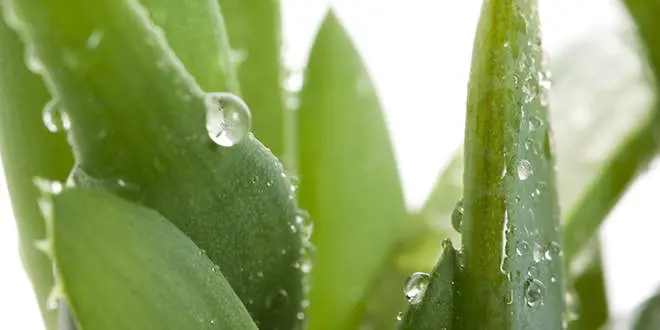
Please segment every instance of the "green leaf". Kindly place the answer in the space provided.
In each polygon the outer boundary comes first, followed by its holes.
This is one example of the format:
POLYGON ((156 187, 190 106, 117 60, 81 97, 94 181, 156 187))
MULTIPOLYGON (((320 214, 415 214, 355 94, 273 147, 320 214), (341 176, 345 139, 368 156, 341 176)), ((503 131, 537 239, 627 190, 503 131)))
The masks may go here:
POLYGON ((168 43, 190 74, 194 76, 197 83, 204 91, 215 92, 231 92, 237 94, 240 90, 235 68, 231 58, 231 50, 223 18, 216 0, 199 0, 195 1, 179 0, 141 0, 140 2, 145 6, 153 23, 162 28, 168 43))
POLYGON ((399 329, 406 330, 444 330, 453 328, 454 315, 455 282, 459 268, 456 252, 452 245, 451 241, 447 240, 442 242, 443 248, 442 256, 430 275, 428 286, 423 294, 422 300, 416 303, 411 303, 401 321, 399 329))
POLYGON ((575 296, 572 296, 573 304, 567 303, 568 314, 573 314, 568 319, 575 317, 569 324, 568 330, 593 329, 599 329, 603 327, 608 319, 608 306, 606 293, 605 280, 599 239, 596 236, 588 245, 572 264, 578 264, 572 267, 571 273, 575 290, 575 296))
POLYGON ((16 34, 0 18, 0 152, 7 184, 18 229, 20 244, 20 251, 24 267, 31 280, 47 329, 56 329, 57 313, 46 309, 46 298, 53 285, 52 264, 34 245, 35 241, 45 236, 43 221, 37 205, 38 191, 31 180, 36 176, 57 180, 65 180, 74 160, 63 133, 54 134, 48 131, 44 125, 42 117, 42 110, 50 97, 41 79, 29 71, 25 65, 24 48, 16 34))
POLYGON ((127 201, 102 190, 72 189, 53 197, 53 212, 50 227, 49 240, 58 275, 58 282, 76 318, 78 326, 82 329, 137 329, 258 329, 222 274, 208 257, 185 235, 155 211, 127 201))
MULTIPOLYGON (((574 241, 578 247, 588 242, 627 186, 645 169, 655 152, 651 146, 639 148, 636 143, 652 142, 653 138, 649 136, 649 118, 654 106, 652 83, 645 74, 645 64, 638 51, 638 45, 629 27, 606 30, 569 45, 567 49, 552 58, 553 87, 549 94, 551 122, 556 138, 557 182, 566 240, 574 241), (627 162, 634 176, 618 177, 605 169, 617 159, 627 160, 626 155, 634 157, 627 162), (592 187, 601 178, 617 182, 618 189, 602 189, 605 183, 592 187), (584 230, 575 230, 576 226, 582 226, 584 230)), ((462 192, 462 186, 457 174, 463 163, 462 151, 453 157, 449 165, 440 176, 418 219, 425 224, 419 232, 424 234, 411 239, 420 248, 404 251, 399 257, 402 266, 417 264, 417 269, 433 263, 437 257, 439 242, 438 237, 451 237, 450 218, 454 205, 449 201, 458 200, 462 192)), ((581 251, 576 247, 567 260, 573 259, 581 251)), ((619 173, 626 169, 619 166, 613 168, 619 173)))
POLYGON ((287 118, 284 105, 282 85, 281 46, 281 22, 280 5, 278 0, 265 1, 261 0, 218 0, 225 18, 230 42, 233 49, 233 62, 238 71, 238 76, 241 86, 241 95, 250 107, 253 113, 253 130, 256 136, 277 156, 286 161, 287 169, 291 167, 291 162, 289 158, 294 157, 286 144, 285 130, 287 118))
POLYGON ((379 102, 368 74, 349 37, 334 14, 330 12, 323 21, 310 55, 301 96, 301 106, 299 111, 300 171, 301 177, 300 204, 309 211, 315 227, 312 239, 317 251, 310 292, 309 329, 353 329, 360 320, 361 308, 356 307, 378 276, 397 237, 406 216, 393 153, 379 102))
POLYGON ((464 192, 464 213, 462 221, 462 237, 464 270, 459 281, 460 292, 458 322, 464 329, 558 329, 562 327, 563 301, 562 261, 559 228, 559 211, 555 184, 554 161, 545 95, 547 79, 542 63, 542 56, 539 21, 536 1, 495 0, 484 2, 474 44, 471 74, 468 91, 465 149, 464 192))
POLYGON ((232 147, 220 147, 212 143, 205 128, 205 96, 149 21, 143 8, 135 0, 111 1, 62 0, 55 3, 39 0, 12 2, 22 23, 18 27, 24 38, 35 50, 45 69, 44 77, 71 120, 70 138, 79 165, 72 178, 80 185, 102 185, 128 199, 139 202, 159 212, 191 238, 217 264, 254 319, 263 328, 293 328, 301 322, 297 316, 304 298, 301 267, 302 235, 295 220, 297 210, 290 185, 275 157, 253 137, 248 137, 232 147), (89 39, 96 32, 104 36, 94 47, 88 47, 89 39))
POLYGON ((639 307, 639 313, 636 318, 633 330, 649 330, 658 329, 660 326, 660 293, 653 296, 646 301, 643 305, 639 307))

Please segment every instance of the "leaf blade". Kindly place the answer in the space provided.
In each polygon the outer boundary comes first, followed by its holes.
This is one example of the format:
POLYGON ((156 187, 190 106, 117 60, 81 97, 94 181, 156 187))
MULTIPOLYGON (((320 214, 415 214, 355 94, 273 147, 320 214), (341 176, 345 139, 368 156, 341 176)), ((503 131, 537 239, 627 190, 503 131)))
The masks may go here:
POLYGON ((194 243, 167 220, 154 211, 126 201, 102 190, 73 189, 53 197, 54 215, 51 235, 54 259, 58 270, 58 279, 73 310, 79 326, 84 329, 143 329, 154 327, 161 329, 179 329, 193 327, 197 329, 257 329, 246 310, 225 279, 213 263, 194 243))
POLYGON ((550 141, 550 133, 544 87, 545 73, 541 63, 539 20, 535 1, 519 1, 504 0, 484 2, 474 44, 472 67, 468 91, 465 148, 464 187, 464 212, 462 223, 463 261, 465 265, 461 276, 458 324, 463 328, 500 329, 532 328, 537 329, 560 329, 563 310, 562 279, 562 262, 559 247, 559 212, 555 185, 554 162, 550 141), (542 255, 547 249, 552 256, 548 259, 542 255))
POLYGON ((158 211, 190 237, 219 266, 237 294, 246 305, 256 322, 275 327, 292 328, 302 323, 298 316, 304 296, 301 266, 302 234, 295 222, 297 207, 291 192, 291 185, 278 161, 260 142, 250 135, 231 148, 222 148, 212 143, 205 128, 205 95, 149 20, 143 7, 135 0, 120 2, 105 0, 92 3, 81 0, 66 0, 57 4, 36 0, 13 2, 23 23, 19 28, 26 40, 34 46, 45 69, 45 78, 71 119, 71 139, 83 183, 94 185, 100 183, 123 197, 143 204, 158 211), (104 37, 96 47, 87 48, 87 40, 97 30, 103 31, 104 37), (287 299, 274 307, 268 305, 269 298, 279 295, 281 291, 287 292, 287 299))
POLYGON ((359 320, 360 310, 352 311, 366 293, 368 285, 377 279, 378 272, 385 264, 388 252, 397 238, 397 230, 406 216, 395 164, 380 106, 367 73, 349 37, 334 14, 330 12, 322 23, 308 61, 299 110, 300 171, 301 177, 300 204, 309 211, 316 229, 311 239, 317 250, 310 295, 309 329, 333 329, 352 328, 359 320))

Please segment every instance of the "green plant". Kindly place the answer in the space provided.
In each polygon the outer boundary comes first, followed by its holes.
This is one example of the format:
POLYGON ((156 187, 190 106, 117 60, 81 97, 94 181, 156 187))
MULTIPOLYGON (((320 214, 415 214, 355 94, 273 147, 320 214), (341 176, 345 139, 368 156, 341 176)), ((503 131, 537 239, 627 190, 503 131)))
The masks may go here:
MULTIPOLYGON (((3 21, 0 25, 0 146, 21 239, 21 252, 48 329, 355 329, 365 325, 380 329, 594 329, 603 325, 608 317, 596 230, 628 186, 656 155, 660 141, 660 112, 651 103, 640 106, 635 123, 622 129, 616 142, 594 166, 573 166, 574 157, 562 156, 562 137, 586 140, 598 137, 596 130, 571 131, 562 127, 561 89, 571 89, 561 79, 562 66, 556 66, 555 95, 549 100, 550 77, 544 65, 536 0, 485 0, 475 40, 468 96, 464 147, 442 173, 431 196, 419 212, 406 211, 394 159, 378 98, 366 70, 346 31, 331 10, 325 17, 314 42, 299 95, 287 95, 281 86, 285 74, 280 66, 280 17, 278 1, 236 0, 57 0, 2 0, 3 21), (556 153, 551 128, 562 133, 556 153), (400 293, 404 278, 417 271, 403 286, 409 304, 400 293), (296 111, 290 111, 287 99, 299 100, 296 111), (301 177, 298 184, 283 168, 301 177)), ((656 80, 660 68, 660 41, 654 33, 660 6, 649 0, 626 0, 656 80)), ((653 328, 654 298, 639 319, 638 329, 653 328)), ((628 114, 591 112, 603 128, 628 114)), ((637 77, 627 85, 650 89, 651 81, 637 77)), ((579 155, 589 147, 578 143, 570 152, 579 155)))

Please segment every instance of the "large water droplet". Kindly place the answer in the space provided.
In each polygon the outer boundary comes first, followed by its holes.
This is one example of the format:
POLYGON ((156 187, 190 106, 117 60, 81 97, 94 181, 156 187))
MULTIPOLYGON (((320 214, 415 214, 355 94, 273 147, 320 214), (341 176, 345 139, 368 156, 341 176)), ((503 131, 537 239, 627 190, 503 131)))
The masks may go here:
POLYGON ((206 109, 206 125, 209 136, 216 144, 225 147, 230 147, 238 143, 249 134, 251 126, 251 113, 246 103, 239 97, 230 93, 207 93, 205 101, 206 109))
POLYGON ((43 123, 50 132, 54 133, 62 131, 67 131, 71 128, 71 123, 67 113, 63 111, 63 110, 60 104, 55 98, 45 104, 43 111, 42 116, 43 123))
POLYGON ((525 298, 526 302, 529 307, 535 307, 543 304, 543 300, 545 295, 545 291, 546 289, 544 283, 537 279, 530 279, 525 282, 525 298))
POLYGON ((518 161, 517 170, 517 172, 519 180, 527 180, 533 173, 533 169, 531 164, 528 160, 524 159, 518 161))
POLYGON ((452 223, 453 227, 456 231, 460 233, 461 232, 461 228, 464 211, 463 201, 462 199, 457 202, 457 203, 452 213, 452 223))
POLYGON ((430 278, 429 274, 421 272, 415 272, 407 278, 403 291, 409 303, 416 304, 420 302, 428 285, 430 278))

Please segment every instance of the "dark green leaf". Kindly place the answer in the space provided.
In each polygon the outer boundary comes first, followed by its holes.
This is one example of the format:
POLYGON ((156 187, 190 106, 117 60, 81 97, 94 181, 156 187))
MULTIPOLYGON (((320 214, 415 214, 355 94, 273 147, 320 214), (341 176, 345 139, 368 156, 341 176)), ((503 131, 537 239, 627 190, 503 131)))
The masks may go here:
POLYGON ((282 85, 281 46, 281 22, 280 5, 278 0, 218 0, 225 18, 233 55, 233 62, 237 69, 241 88, 241 95, 250 107, 253 113, 253 129, 257 137, 277 156, 286 161, 287 168, 291 166, 291 150, 285 148, 285 136, 286 114, 284 106, 282 85))
POLYGON ((257 329, 247 311, 217 267, 190 239, 164 218, 156 212, 124 200, 102 190, 73 189, 53 197, 53 218, 46 220, 51 222, 49 237, 53 257, 58 273, 58 284, 63 292, 80 328, 102 330, 129 329, 257 329))
POLYGON ((440 259, 430 275, 430 280, 421 300, 417 303, 411 303, 403 317, 400 324, 399 329, 406 330, 444 330, 453 328, 454 315, 455 281, 459 268, 456 252, 453 247, 451 241, 447 240, 442 243, 444 249, 440 259))
POLYGON ((575 296, 571 296, 572 304, 567 302, 567 319, 577 318, 569 322, 569 330, 594 329, 600 329, 604 326, 608 319, 608 306, 606 292, 604 273, 601 257, 600 241, 597 237, 590 242, 586 248, 582 251, 583 255, 578 256, 573 263, 578 265, 573 266, 571 270, 575 292, 575 296))
POLYGON ((465 149, 464 194, 464 214, 462 224, 463 262, 465 266, 459 281, 459 325, 465 329, 558 329, 562 328, 563 300, 562 260, 559 236, 559 211, 555 184, 554 161, 545 95, 547 79, 542 63, 540 32, 536 1, 492 0, 484 3, 474 45, 471 74, 468 91, 465 149))
POLYGON ((635 330, 654 330, 660 328, 660 294, 657 294, 647 300, 639 309, 639 313, 636 318, 634 327, 632 328, 635 330))
POLYGON ((53 285, 51 262, 33 246, 35 241, 45 236, 43 221, 37 206, 38 190, 31 181, 36 176, 57 180, 65 180, 74 160, 63 133, 54 134, 48 131, 44 125, 42 117, 42 110, 50 97, 41 79, 29 71, 25 65, 24 48, 15 32, 5 25, 4 20, 0 19, 0 151, 7 183, 20 238, 20 251, 25 269, 31 280, 47 329, 56 328, 57 313, 46 309, 46 298, 53 285))
POLYGON ((368 287, 376 280, 406 216, 395 163, 380 105, 368 74, 349 37, 332 11, 323 22, 311 51, 301 95, 301 106, 299 111, 300 171, 301 176, 300 199, 302 206, 310 211, 315 228, 312 240, 317 249, 315 267, 312 273, 312 290, 310 294, 309 329, 351 329, 355 327, 361 312, 356 306, 366 293, 368 287))
POLYGON ((144 9, 136 2, 65 0, 56 3, 39 0, 13 2, 22 23, 19 29, 45 67, 44 77, 62 106, 70 116, 72 125, 70 136, 79 166, 74 176, 80 185, 103 185, 132 200, 138 201, 159 212, 189 236, 217 264, 256 322, 263 327, 293 328, 301 322, 297 317, 303 297, 301 261, 302 235, 295 221, 297 211, 290 184, 283 174, 281 166, 269 151, 251 136, 232 147, 219 147, 211 142, 205 128, 205 96, 148 20, 144 9), (104 36, 94 47, 88 47, 89 39, 96 33, 104 36), (280 296, 286 291, 286 299, 273 305, 272 300, 280 296))

